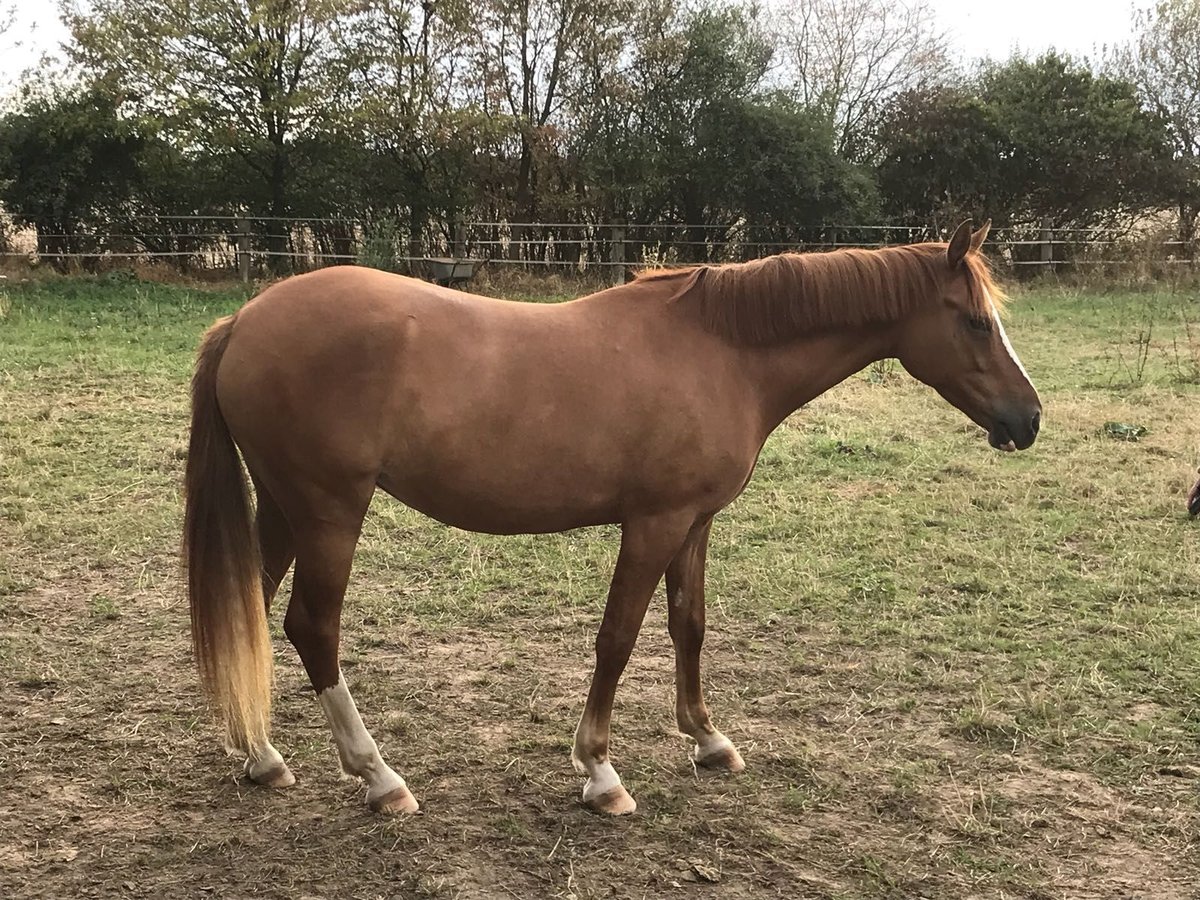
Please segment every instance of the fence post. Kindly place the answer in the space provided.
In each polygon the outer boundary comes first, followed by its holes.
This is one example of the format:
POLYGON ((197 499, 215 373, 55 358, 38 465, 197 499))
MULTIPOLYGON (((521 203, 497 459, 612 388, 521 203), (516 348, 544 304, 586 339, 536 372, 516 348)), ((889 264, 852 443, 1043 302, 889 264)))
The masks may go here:
POLYGON ((451 255, 455 258, 464 258, 466 255, 466 228, 462 221, 457 219, 453 222, 452 229, 452 242, 451 255))
POLYGON ((250 230, 251 226, 249 219, 242 218, 237 220, 237 251, 239 276, 242 283, 248 283, 250 279, 250 269, 251 259, 250 254, 251 244, 250 240, 251 236, 250 230))
POLYGON ((611 284, 620 285, 625 282, 626 247, 625 242, 626 230, 624 224, 613 225, 611 229, 610 242, 611 284))
POLYGON ((1047 217, 1042 219, 1039 240, 1041 241, 1040 252, 1040 259, 1043 265, 1047 267, 1052 273, 1055 269, 1054 260, 1053 229, 1052 230, 1050 219, 1047 217))

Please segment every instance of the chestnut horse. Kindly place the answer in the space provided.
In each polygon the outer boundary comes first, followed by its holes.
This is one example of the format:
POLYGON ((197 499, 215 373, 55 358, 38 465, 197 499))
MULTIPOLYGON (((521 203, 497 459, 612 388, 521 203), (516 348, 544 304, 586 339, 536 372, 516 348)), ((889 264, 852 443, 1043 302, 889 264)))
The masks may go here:
POLYGON ((998 450, 1027 449, 1039 430, 1040 400, 1005 335, 997 309, 1002 297, 979 250, 987 232, 963 223, 949 243, 773 257, 745 264, 664 271, 563 304, 539 305, 476 296, 365 268, 335 267, 279 282, 206 332, 194 374, 184 536, 194 647, 204 685, 253 781, 281 788, 295 778, 268 738, 273 659, 265 617, 280 581, 295 561, 293 588, 284 623, 325 713, 345 771, 366 781, 369 807, 380 812, 414 812, 418 804, 400 776, 384 762, 356 707, 339 666, 340 614, 364 515, 377 487, 444 524, 494 534, 541 533, 619 522, 621 545, 595 647, 595 669, 572 749, 586 805, 609 814, 631 813, 636 807, 609 759, 610 720, 615 691, 651 598, 664 573, 676 667, 678 728, 695 741, 692 757, 699 764, 738 772, 744 764, 733 744, 712 723, 701 692, 700 653, 705 628, 704 561, 713 517, 745 489, 765 439, 792 412, 873 361, 892 356, 982 427, 998 450), (253 519, 238 450, 257 493, 257 515, 253 519))

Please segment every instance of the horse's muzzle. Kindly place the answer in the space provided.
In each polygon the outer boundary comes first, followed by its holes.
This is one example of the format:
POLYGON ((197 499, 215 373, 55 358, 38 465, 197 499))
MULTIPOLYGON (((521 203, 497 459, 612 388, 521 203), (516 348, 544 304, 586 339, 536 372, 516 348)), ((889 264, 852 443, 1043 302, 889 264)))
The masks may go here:
POLYGON ((1030 414, 1015 416, 998 417, 988 432, 989 443, 993 448, 1009 452, 1028 449, 1035 441, 1040 429, 1041 411, 1039 407, 1030 414))

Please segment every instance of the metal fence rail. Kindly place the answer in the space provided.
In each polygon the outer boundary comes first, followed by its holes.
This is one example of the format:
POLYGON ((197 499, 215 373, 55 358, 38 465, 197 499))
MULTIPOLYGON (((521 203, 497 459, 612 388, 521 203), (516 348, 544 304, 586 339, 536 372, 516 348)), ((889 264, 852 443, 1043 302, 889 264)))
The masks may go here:
MULTIPOLYGON (((389 223, 347 218, 189 215, 132 217, 113 230, 66 233, 19 227, 0 214, 0 258, 94 269, 140 261, 162 261, 183 270, 231 271, 247 281, 256 274, 303 271, 328 265, 360 262, 424 275, 432 263, 448 259, 485 260, 492 265, 599 275, 614 281, 623 280, 626 269, 646 266, 735 262, 788 250, 809 251, 915 242, 940 238, 927 226, 871 224, 834 224, 812 227, 736 222, 725 225, 677 223, 460 221, 431 223, 416 234, 389 223)), ((1126 265, 1134 258, 1170 266, 1194 263, 1195 248, 1177 240, 1149 242, 1120 229, 1059 229, 1040 224, 994 229, 987 244, 991 255, 1004 266, 1050 269, 1126 265)))

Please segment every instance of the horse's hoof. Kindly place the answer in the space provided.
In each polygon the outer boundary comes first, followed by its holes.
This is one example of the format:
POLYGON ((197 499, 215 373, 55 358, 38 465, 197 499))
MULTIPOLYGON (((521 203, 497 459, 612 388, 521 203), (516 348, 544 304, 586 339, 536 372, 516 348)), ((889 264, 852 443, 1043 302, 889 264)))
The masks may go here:
POLYGON ((605 792, 585 800, 585 804, 594 811, 611 816, 616 816, 632 814, 637 808, 636 802, 622 784, 618 784, 617 786, 605 792))
POLYGON ((745 770, 745 764, 740 754, 733 744, 727 741, 723 744, 711 749, 705 755, 700 755, 698 746, 694 756, 695 762, 699 765, 708 769, 723 770, 733 773, 737 773, 745 770))
POLYGON ((412 814, 418 812, 419 808, 418 802, 406 786, 402 785, 379 797, 368 801, 370 809, 374 812, 387 815, 412 814))
POLYGON ((272 788, 285 788, 294 784, 296 780, 294 775, 285 763, 280 763, 261 772, 255 772, 252 767, 247 769, 247 775, 251 781, 259 785, 272 788))

